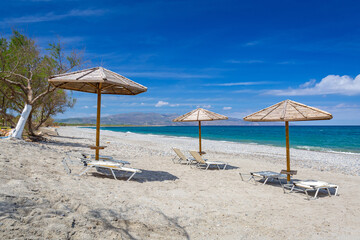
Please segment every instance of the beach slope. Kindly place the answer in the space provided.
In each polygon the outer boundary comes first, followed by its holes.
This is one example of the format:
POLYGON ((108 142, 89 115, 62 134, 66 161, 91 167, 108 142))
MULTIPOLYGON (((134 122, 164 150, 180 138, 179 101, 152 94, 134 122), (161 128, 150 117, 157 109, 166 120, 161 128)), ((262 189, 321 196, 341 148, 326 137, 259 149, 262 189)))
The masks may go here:
MULTIPOLYGON (((280 171, 285 168, 285 148, 267 146, 204 140, 203 147, 209 160, 229 162, 228 170, 202 170, 179 164, 174 164, 171 160, 175 155, 170 147, 177 147, 184 151, 197 149, 197 139, 135 134, 105 131, 101 131, 101 144, 108 147, 100 153, 112 156, 116 159, 130 161, 132 167, 141 169, 142 173, 135 175, 131 181, 117 180, 92 171, 83 176, 69 175, 65 172, 62 162, 66 152, 76 155, 83 152, 92 153, 88 147, 94 143, 95 130, 91 129, 71 127, 62 127, 58 129, 59 136, 50 136, 46 142, 32 143, 16 140, 0 140, 0 239, 7 239, 359 239, 360 231, 358 224, 360 220, 360 195, 359 191, 360 177, 359 155, 335 153, 325 153, 291 149, 292 169, 298 170, 297 179, 316 179, 334 183, 340 185, 339 196, 328 197, 325 193, 321 193, 319 199, 308 201, 303 193, 284 194, 279 184, 271 183, 265 185, 242 181, 238 174, 264 170, 280 171)), ((80 173, 81 165, 72 164, 71 168, 74 173, 80 173)))

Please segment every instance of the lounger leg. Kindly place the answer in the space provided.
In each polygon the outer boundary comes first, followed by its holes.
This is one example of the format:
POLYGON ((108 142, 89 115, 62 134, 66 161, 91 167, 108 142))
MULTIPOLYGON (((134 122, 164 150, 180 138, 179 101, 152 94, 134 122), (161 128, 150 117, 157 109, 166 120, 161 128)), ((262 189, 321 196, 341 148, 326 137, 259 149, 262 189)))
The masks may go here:
POLYGON ((86 166, 88 167, 85 167, 79 175, 80 176, 84 174, 88 171, 89 171, 91 167, 90 166, 86 166))
POLYGON ((295 185, 293 185, 289 193, 293 192, 293 191, 295 187, 295 185))
POLYGON ((66 159, 64 159, 62 160, 64 167, 64 168, 68 175, 69 174, 71 173, 71 170, 68 165, 66 159))
POLYGON ((216 164, 216 165, 218 169, 219 171, 220 169, 220 168, 218 164, 216 164))
POLYGON ((137 173, 135 172, 126 180, 128 181, 137 173))
POLYGON ((335 192, 335 196, 339 195, 338 194, 338 187, 339 189, 338 185, 335 189, 336 189, 335 192))
POLYGON ((207 164, 207 166, 205 170, 207 170, 209 168, 210 164, 207 164))
POLYGON ((263 184, 264 186, 266 183, 269 179, 270 178, 265 178, 265 180, 263 184))
POLYGON ((307 199, 310 200, 310 197, 308 193, 308 189, 305 189, 305 192, 307 196, 307 199))
MULTIPOLYGON (((176 163, 175 160, 177 159, 176 155, 172 160, 174 164, 176 163)), ((178 164, 180 162, 180 158, 179 157, 178 164)))
POLYGON ((319 192, 320 188, 317 188, 314 198, 315 199, 316 199, 319 192))
POLYGON ((110 167, 109 169, 111 172, 115 180, 117 180, 116 176, 112 169, 110 167))
POLYGON ((227 164, 225 164, 223 170, 225 170, 227 166, 227 164))
POLYGON ((241 178, 243 182, 244 180, 241 173, 239 173, 239 174, 241 178))
POLYGON ((331 196, 329 188, 326 188, 326 189, 328 193, 328 194, 330 198, 331 196))
POLYGON ((248 180, 249 182, 252 178, 253 179, 255 184, 256 184, 256 181, 253 175, 251 175, 251 176, 248 180))

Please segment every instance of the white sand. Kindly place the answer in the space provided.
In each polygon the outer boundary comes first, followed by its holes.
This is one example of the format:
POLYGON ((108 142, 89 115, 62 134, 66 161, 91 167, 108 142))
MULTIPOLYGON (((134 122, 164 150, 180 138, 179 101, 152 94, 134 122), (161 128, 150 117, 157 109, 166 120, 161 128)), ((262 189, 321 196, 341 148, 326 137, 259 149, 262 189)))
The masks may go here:
MULTIPOLYGON (((102 131, 101 145, 109 146, 100 153, 107 155, 111 155, 118 159, 130 161, 132 167, 142 169, 142 173, 137 175, 129 182, 105 177, 92 171, 88 174, 81 177, 66 174, 61 161, 68 150, 74 153, 84 152, 93 153, 87 147, 94 144, 95 130, 70 127, 63 127, 58 130, 61 136, 53 137, 46 143, 27 143, 15 140, 0 140, 0 239, 259 239, 360 239, 360 196, 359 191, 360 177, 360 156, 355 154, 323 153, 291 149, 292 169, 298 170, 297 179, 316 179, 338 184, 340 196, 329 197, 323 192, 317 200, 307 201, 303 193, 284 194, 282 189, 277 183, 264 185, 241 181, 238 172, 247 173, 251 171, 268 170, 278 171, 285 168, 285 148, 204 140, 203 145, 209 160, 219 160, 228 162, 231 166, 226 171, 212 170, 206 171, 179 164, 173 164, 171 159, 174 155, 170 147, 176 146, 183 150, 197 150, 197 139, 169 137, 102 131)), ((74 172, 80 172, 81 166, 73 166, 74 172)))

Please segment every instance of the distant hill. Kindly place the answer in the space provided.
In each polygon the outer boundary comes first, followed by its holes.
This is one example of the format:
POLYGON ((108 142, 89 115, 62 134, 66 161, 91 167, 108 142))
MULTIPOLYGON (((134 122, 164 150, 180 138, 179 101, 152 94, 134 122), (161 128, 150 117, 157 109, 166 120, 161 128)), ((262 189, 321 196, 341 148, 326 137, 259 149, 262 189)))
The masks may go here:
MULTIPOLYGON (((137 125, 176 126, 186 126, 197 125, 197 122, 185 122, 187 123, 172 122, 173 119, 179 116, 178 114, 170 114, 148 113, 144 113, 134 112, 132 113, 124 113, 101 117, 101 124, 114 125, 137 125)), ((211 125, 234 126, 240 126, 263 125, 270 125, 267 123, 257 123, 247 122, 237 118, 229 118, 228 120, 216 121, 206 121, 202 122, 202 125, 211 125)), ((75 124, 96 124, 96 117, 86 117, 84 118, 77 118, 57 119, 56 121, 60 123, 75 124)), ((274 126, 274 123, 270 124, 274 126)))

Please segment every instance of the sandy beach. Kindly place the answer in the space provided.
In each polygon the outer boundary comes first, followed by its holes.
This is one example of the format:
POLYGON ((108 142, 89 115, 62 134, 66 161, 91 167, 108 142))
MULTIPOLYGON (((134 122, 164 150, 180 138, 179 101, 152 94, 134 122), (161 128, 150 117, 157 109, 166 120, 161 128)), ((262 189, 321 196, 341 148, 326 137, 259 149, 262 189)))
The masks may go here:
MULTIPOLYGON (((58 136, 49 136, 47 142, 31 143, 20 140, 0 140, 0 202, 0 239, 7 239, 360 239, 360 195, 359 191, 360 179, 360 154, 330 153, 291 149, 291 157, 292 169, 297 169, 296 179, 314 179, 339 184, 339 196, 328 197, 324 191, 317 200, 307 200, 304 193, 284 193, 280 185, 274 182, 265 185, 242 181, 238 174, 253 171, 270 170, 278 172, 285 167, 285 148, 278 147, 204 140, 203 147, 209 160, 225 161, 229 163, 227 170, 203 170, 180 164, 174 164, 171 160, 175 155, 170 147, 178 147, 189 156, 187 150, 197 150, 198 139, 101 131, 101 145, 108 146, 101 154, 110 155, 117 159, 131 162, 131 167, 141 169, 142 173, 136 174, 131 181, 117 180, 100 174, 93 170, 83 176, 69 175, 65 172, 62 161, 67 151, 74 155, 84 152, 93 153, 87 146, 94 144, 96 130, 72 127, 57 128, 58 136)), ((81 170, 81 165, 71 165, 74 174, 81 170)))

